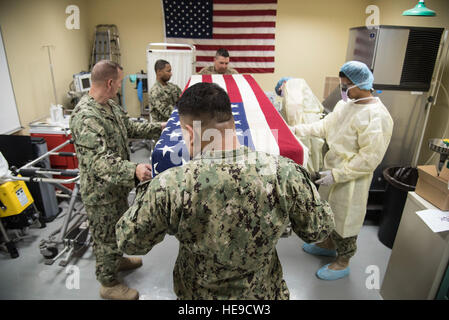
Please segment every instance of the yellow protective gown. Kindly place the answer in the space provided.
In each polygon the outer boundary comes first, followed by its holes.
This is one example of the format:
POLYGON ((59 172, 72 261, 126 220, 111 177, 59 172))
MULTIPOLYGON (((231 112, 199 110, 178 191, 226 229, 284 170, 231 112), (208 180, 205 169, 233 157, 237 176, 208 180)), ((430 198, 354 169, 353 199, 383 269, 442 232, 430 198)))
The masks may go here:
MULTIPOLYGON (((308 124, 321 120, 324 108, 304 79, 299 79, 295 78, 287 80, 283 86, 283 105, 281 110, 281 114, 289 126, 296 126, 300 124, 308 124)), ((305 167, 312 174, 320 170, 323 164, 323 157, 322 152, 324 141, 322 138, 312 137, 301 137, 300 141, 309 149, 309 158, 305 167)))
POLYGON ((381 101, 377 98, 377 102, 366 104, 347 103, 342 100, 338 102, 333 111, 320 121, 306 125, 295 126, 295 135, 300 136, 314 136, 326 139, 329 149, 324 158, 324 170, 331 170, 336 183, 330 186, 319 186, 319 192, 323 199, 328 201, 334 213, 337 233, 344 238, 354 236, 358 234, 365 218, 369 190, 374 170, 381 162, 388 147, 391 138, 393 127, 393 121, 388 111, 381 101))

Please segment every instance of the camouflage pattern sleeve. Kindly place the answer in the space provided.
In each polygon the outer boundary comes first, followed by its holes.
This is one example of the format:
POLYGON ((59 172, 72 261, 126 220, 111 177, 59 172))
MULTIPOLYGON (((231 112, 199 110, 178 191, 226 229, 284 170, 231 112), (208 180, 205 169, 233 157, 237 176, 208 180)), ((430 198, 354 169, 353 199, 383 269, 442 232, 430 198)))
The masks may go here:
POLYGON ((110 100, 110 104, 114 105, 116 108, 113 110, 116 112, 120 112, 120 115, 122 118, 126 128, 128 138, 143 139, 151 139, 158 140, 161 134, 162 130, 160 123, 150 123, 147 121, 140 122, 132 121, 126 112, 118 105, 112 100, 110 100))
POLYGON ((136 164, 124 159, 118 154, 114 152, 116 148, 112 148, 106 136, 105 129, 93 118, 89 117, 79 119, 71 124, 71 131, 75 138, 76 153, 80 155, 80 159, 86 167, 89 172, 100 179, 115 185, 120 185, 133 187, 135 182, 134 177, 136 168, 136 164))
MULTIPOLYGON (((136 191, 136 198, 133 205, 126 211, 116 225, 116 237, 118 246, 121 251, 127 254, 134 255, 143 255, 147 253, 157 244, 163 240, 166 234, 176 234, 181 214, 182 203, 179 189, 175 187, 174 181, 170 182, 167 179, 173 180, 174 178, 166 174, 161 174, 155 179, 139 185, 136 191)), ((180 174, 178 169, 178 175, 175 179, 182 179, 180 174)))
POLYGON ((200 75, 207 75, 214 74, 214 67, 212 64, 211 66, 205 67, 204 67, 197 73, 200 75))
POLYGON ((162 122, 167 121, 173 111, 174 105, 179 97, 178 90, 177 92, 178 87, 172 83, 168 83, 164 88, 160 83, 156 83, 151 89, 149 95, 149 101, 150 113, 153 121, 157 121, 162 122))
POLYGON ((318 192, 315 186, 310 179, 309 175, 305 169, 298 165, 294 165, 296 170, 291 170, 288 174, 289 193, 291 193, 292 197, 291 209, 289 211, 289 215, 293 230, 300 238, 306 242, 317 242, 325 240, 331 234, 335 227, 334 216, 329 204, 325 201, 321 200, 318 192))
POLYGON ((150 107, 150 113, 152 117, 153 120, 156 121, 162 122, 167 121, 171 114, 174 106, 171 104, 165 104, 161 101, 160 100, 152 103, 150 107))
POLYGON ((198 72, 197 73, 198 75, 202 75, 207 74, 207 69, 208 68, 204 67, 198 72))
POLYGON ((149 110, 153 121, 166 121, 169 117, 172 110, 173 109, 167 108, 166 101, 165 101, 163 93, 152 89, 149 96, 149 110))
POLYGON ((140 122, 132 121, 128 116, 124 121, 127 129, 128 137, 138 139, 149 139, 158 140, 161 134, 162 130, 161 123, 151 123, 147 121, 140 122))

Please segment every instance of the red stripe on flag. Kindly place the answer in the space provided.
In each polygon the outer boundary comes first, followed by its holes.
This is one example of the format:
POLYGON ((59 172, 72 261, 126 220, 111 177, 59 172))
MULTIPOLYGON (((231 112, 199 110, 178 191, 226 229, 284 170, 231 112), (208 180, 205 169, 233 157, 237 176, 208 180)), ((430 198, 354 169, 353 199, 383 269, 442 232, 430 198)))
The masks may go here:
POLYGON ((213 16, 276 16, 276 10, 214 10, 213 12, 213 16))
MULTIPOLYGON (((274 68, 233 68, 237 71, 242 74, 263 73, 274 73, 274 68)), ((200 70, 204 68, 204 67, 196 67, 196 72, 202 71, 200 70)))
POLYGON ((280 151, 280 155, 289 158, 302 165, 304 160, 304 151, 297 139, 289 129, 286 124, 263 91, 251 75, 242 75, 244 77, 251 87, 259 103, 261 109, 271 130, 277 130, 278 136, 277 134, 278 143, 280 151))
POLYGON ((274 68, 233 68, 240 73, 274 73, 274 68))
POLYGON ((212 75, 202 75, 202 82, 211 83, 212 83, 212 75))
MULTIPOLYGON (((230 45, 225 48, 229 51, 274 51, 276 46, 272 45, 230 45)), ((197 51, 215 51, 223 47, 223 45, 203 45, 195 44, 195 47, 197 51)))
POLYGON ((228 96, 229 94, 230 102, 233 103, 240 103, 242 102, 242 98, 240 92, 240 91, 232 75, 223 75, 224 80, 226 85, 228 96))
POLYGON ((272 22, 213 22, 213 27, 218 28, 244 28, 265 27, 275 27, 276 23, 274 21, 272 22))
MULTIPOLYGON (((230 58, 230 62, 275 62, 274 57, 243 57, 233 56, 230 58)), ((197 61, 208 62, 213 62, 215 58, 216 57, 206 56, 197 56, 196 59, 197 61)))
POLYGON ((216 4, 250 4, 268 4, 272 3, 273 4, 277 4, 277 0, 214 0, 213 3, 216 4))
POLYGON ((255 33, 251 34, 213 34, 213 39, 275 39, 275 34, 258 34, 255 33))

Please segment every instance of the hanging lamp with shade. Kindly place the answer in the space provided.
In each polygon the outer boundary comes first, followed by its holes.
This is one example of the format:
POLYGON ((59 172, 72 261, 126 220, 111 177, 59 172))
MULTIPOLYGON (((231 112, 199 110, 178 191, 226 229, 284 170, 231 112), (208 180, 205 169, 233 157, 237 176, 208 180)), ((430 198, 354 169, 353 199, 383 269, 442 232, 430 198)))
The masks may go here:
POLYGON ((436 12, 432 10, 427 8, 424 0, 419 0, 418 4, 413 8, 405 11, 401 14, 404 16, 435 16, 436 14, 436 12))

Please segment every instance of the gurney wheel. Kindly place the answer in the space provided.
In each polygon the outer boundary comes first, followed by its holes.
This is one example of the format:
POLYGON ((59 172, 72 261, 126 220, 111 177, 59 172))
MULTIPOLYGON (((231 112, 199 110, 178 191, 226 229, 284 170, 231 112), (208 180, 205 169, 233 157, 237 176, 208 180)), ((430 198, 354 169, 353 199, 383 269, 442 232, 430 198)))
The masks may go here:
POLYGON ((15 244, 11 241, 9 242, 7 242, 6 245, 8 251, 12 259, 19 257, 19 255, 18 251, 15 246, 15 244))
POLYGON ((47 250, 51 253, 49 254, 43 254, 43 256, 47 259, 51 259, 55 257, 58 253, 58 249, 55 247, 47 247, 46 250, 47 250))

